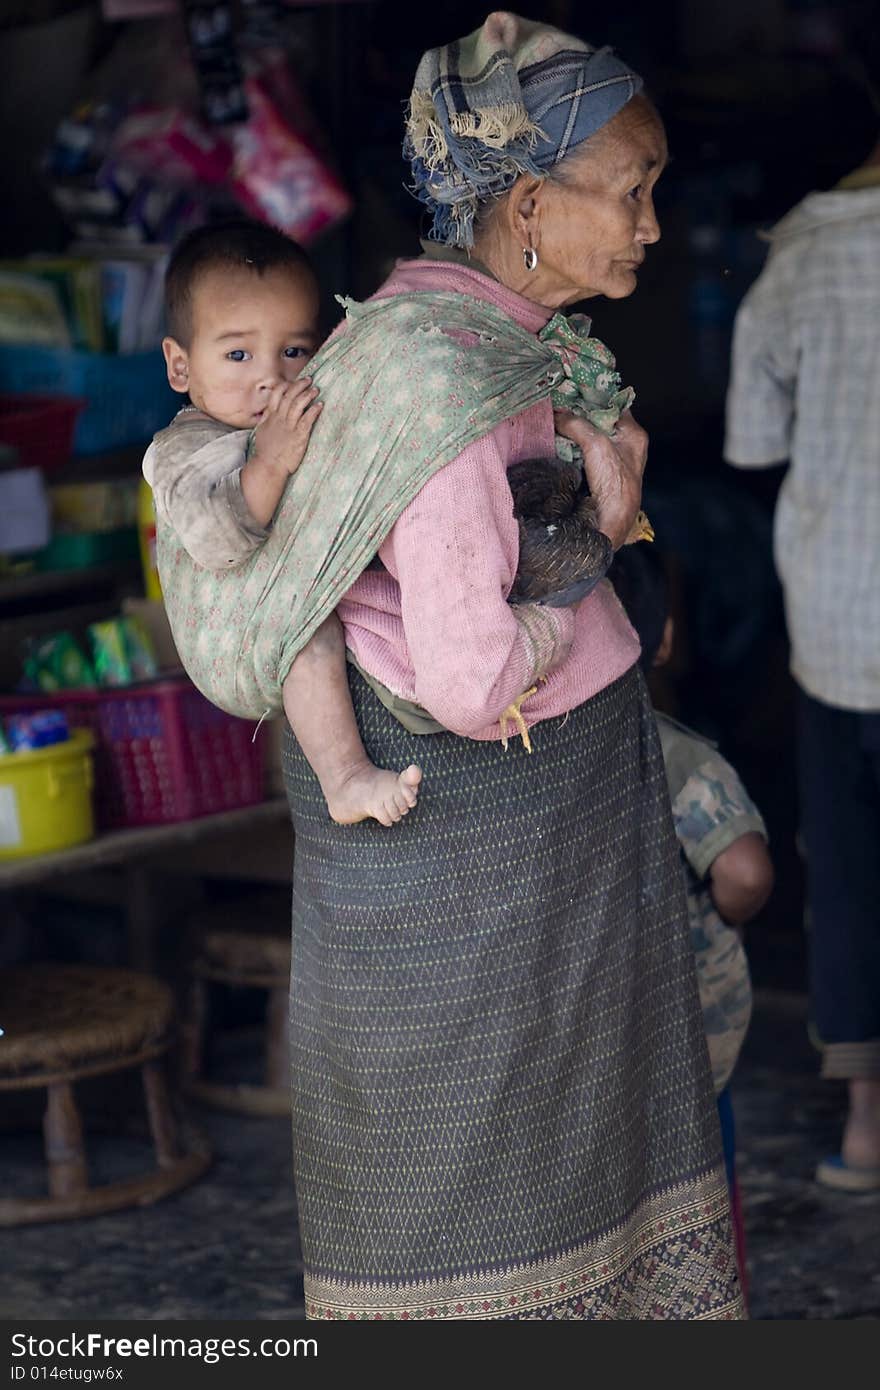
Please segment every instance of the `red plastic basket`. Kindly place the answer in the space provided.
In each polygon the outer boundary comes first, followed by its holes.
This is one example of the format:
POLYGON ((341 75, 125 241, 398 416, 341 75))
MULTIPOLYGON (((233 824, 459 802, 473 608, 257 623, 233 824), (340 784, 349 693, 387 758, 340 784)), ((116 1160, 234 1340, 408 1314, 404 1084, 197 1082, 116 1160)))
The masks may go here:
POLYGON ((82 400, 71 397, 0 393, 0 441, 14 447, 20 453, 20 467, 39 467, 46 473, 63 466, 71 456, 76 418, 85 405, 82 400))
POLYGON ((263 747, 253 742, 253 725, 222 712, 208 702, 186 678, 175 677, 128 687, 58 692, 48 695, 0 697, 0 718, 37 709, 58 708, 65 712, 70 726, 90 729, 95 737, 95 796, 98 825, 106 829, 181 821, 261 802, 264 795, 263 747))

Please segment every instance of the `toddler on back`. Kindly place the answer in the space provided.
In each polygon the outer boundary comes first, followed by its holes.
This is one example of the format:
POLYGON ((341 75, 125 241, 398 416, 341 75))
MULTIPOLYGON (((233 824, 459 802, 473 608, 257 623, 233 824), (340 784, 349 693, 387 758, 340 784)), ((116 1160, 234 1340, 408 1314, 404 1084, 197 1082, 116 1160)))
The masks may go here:
MULTIPOLYGON (((261 224, 235 222, 203 227, 188 235, 173 252, 166 278, 167 335, 162 344, 169 384, 189 400, 168 427, 155 436, 144 458, 143 472, 152 489, 157 516, 171 526, 191 558, 205 568, 223 570, 243 563, 265 540, 288 480, 302 462, 321 404, 304 367, 319 345, 319 298, 316 278, 304 251, 282 233, 261 224)), ((332 819, 347 825, 371 817, 390 827, 416 804, 421 773, 413 764, 400 773, 375 768, 362 745, 349 693, 343 630, 335 614, 325 621, 295 660, 281 687, 284 709, 292 729, 321 786, 332 819)))

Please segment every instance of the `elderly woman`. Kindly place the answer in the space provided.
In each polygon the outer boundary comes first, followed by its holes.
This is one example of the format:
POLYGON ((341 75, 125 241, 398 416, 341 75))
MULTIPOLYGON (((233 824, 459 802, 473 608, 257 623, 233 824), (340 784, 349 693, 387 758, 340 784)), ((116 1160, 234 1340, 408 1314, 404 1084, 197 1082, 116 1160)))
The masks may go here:
MULTIPOLYGON (((379 766, 422 765, 425 791, 416 811, 391 833, 370 824, 344 828, 327 821, 318 784, 290 734, 284 766, 296 833, 292 1023, 295 1164, 309 1316, 331 1318, 729 1318, 741 1314, 722 1167, 662 760, 631 629, 604 582, 575 609, 507 605, 519 551, 505 471, 513 462, 554 452, 554 411, 546 396, 466 446, 423 484, 339 606, 352 664, 351 689, 366 749, 379 766), (533 756, 518 742, 502 753, 500 714, 536 685, 522 712, 533 731, 533 756)), ((667 158, 663 128, 636 75, 611 53, 509 14, 494 13, 474 36, 424 55, 410 103, 406 144, 416 189, 435 217, 423 258, 399 263, 376 297, 456 296, 478 326, 480 306, 490 306, 535 336, 558 309, 592 295, 629 296, 647 247, 659 238, 651 192, 667 158)), ((629 415, 612 442, 575 420, 562 423, 581 443, 603 530, 619 546, 637 512, 646 440, 629 415)), ((391 420, 408 409, 406 376, 389 381, 391 420)), ((448 396, 443 376, 425 385, 424 407, 448 396)))
POLYGON ((295 830, 291 1030, 295 1171, 310 1318, 731 1318, 741 1314, 720 1145, 663 764, 633 632, 604 580, 575 606, 509 605, 520 553, 507 467, 555 452, 555 425, 579 443, 600 526, 616 548, 629 536, 639 506, 646 437, 627 412, 611 438, 585 422, 586 402, 619 384, 600 347, 571 328, 559 310, 590 295, 629 296, 647 247, 659 237, 651 192, 667 158, 663 128, 636 75, 611 53, 506 13, 493 13, 475 35, 424 55, 410 103, 406 144, 416 190, 434 216, 424 257, 400 263, 372 301, 357 307, 310 366, 326 407, 265 544, 242 578, 197 572, 171 538, 159 536, 163 583, 178 644, 195 679, 225 707, 253 713, 271 703, 302 644, 337 605, 348 648, 352 699, 367 753, 378 766, 423 768, 419 806, 395 829, 330 822, 316 777, 291 733, 284 767, 295 830), (517 717, 534 748, 505 737, 517 717), (573 401, 567 377, 589 383, 573 401))

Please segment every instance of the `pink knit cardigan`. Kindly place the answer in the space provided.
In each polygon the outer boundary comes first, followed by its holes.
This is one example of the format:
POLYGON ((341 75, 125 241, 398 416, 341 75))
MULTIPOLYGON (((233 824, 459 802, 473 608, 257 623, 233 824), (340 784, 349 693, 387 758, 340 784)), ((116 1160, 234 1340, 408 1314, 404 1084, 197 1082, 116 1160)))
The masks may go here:
MULTIPOLYGON (((500 739, 499 714, 543 673, 550 675, 521 709, 528 726, 563 715, 609 685, 638 661, 639 642, 608 582, 601 583, 576 610, 506 604, 518 564, 519 536, 505 470, 518 460, 554 454, 553 410, 547 400, 500 425, 435 474, 401 515, 378 553, 387 572, 365 571, 337 607, 348 645, 359 666, 397 695, 421 705, 446 729, 477 740, 500 739)), ((399 263, 376 297, 423 290, 452 291, 494 303, 529 331, 538 333, 551 313, 469 267, 426 259, 399 263)))

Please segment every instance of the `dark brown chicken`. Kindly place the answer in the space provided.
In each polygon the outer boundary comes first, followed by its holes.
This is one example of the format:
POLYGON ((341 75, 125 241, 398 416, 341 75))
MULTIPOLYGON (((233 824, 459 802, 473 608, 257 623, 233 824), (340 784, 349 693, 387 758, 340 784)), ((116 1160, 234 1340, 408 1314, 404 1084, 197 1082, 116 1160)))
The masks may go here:
MULTIPOLYGON (((513 465, 506 473, 513 498, 514 515, 519 524, 520 540, 519 566, 509 599, 510 603, 541 603, 556 607, 572 605, 587 595, 605 574, 614 556, 610 540, 597 527, 595 506, 580 465, 555 458, 535 458, 513 465)), ((644 539, 653 541, 654 533, 644 513, 640 511, 626 544, 644 539)))
POLYGON ((611 541, 597 528, 595 506, 580 466, 554 458, 538 458, 523 461, 510 467, 507 475, 513 498, 514 515, 519 524, 520 540, 519 566, 509 601, 513 603, 542 603, 551 606, 568 606, 584 598, 606 573, 613 555, 611 541))

